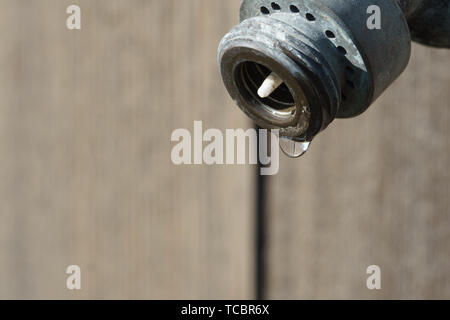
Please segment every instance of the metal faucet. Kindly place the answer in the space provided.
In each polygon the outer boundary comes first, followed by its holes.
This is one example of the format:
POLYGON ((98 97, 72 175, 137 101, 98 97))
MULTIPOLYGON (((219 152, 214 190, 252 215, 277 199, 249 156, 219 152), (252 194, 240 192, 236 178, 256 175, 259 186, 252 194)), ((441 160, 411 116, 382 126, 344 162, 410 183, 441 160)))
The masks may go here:
POLYGON ((223 81, 229 93, 238 105, 258 126, 268 129, 279 129, 285 150, 289 156, 296 157, 306 152, 312 140, 336 118, 350 118, 360 115, 382 94, 407 67, 411 52, 411 40, 435 47, 450 48, 450 0, 243 0, 240 9, 240 23, 224 36, 219 46, 218 58, 223 81), (378 18, 379 26, 374 28, 368 21, 378 18))

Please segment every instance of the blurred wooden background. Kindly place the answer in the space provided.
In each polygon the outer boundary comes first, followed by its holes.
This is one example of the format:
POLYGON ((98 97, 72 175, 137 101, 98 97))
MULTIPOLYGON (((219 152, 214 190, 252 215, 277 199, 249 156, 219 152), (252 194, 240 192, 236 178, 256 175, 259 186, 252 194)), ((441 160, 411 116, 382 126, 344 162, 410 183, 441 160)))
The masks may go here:
POLYGON ((309 153, 298 162, 283 158, 280 163, 280 173, 270 181, 270 217, 268 222, 269 266, 268 294, 270 298, 321 298, 332 299, 347 298, 362 299, 383 298, 387 299, 450 298, 450 51, 440 50, 414 45, 409 68, 366 113, 356 119, 336 121, 312 143, 309 153), (369 291, 366 287, 366 267, 374 264, 380 266, 382 271, 382 290, 369 291))
POLYGON ((171 161, 171 132, 179 127, 192 130, 193 120, 203 120, 205 127, 219 128, 250 126, 247 120, 228 98, 217 71, 217 45, 224 33, 236 23, 239 4, 221 1, 116 0, 76 1, 82 11, 82 31, 66 30, 66 7, 75 1, 47 0, 33 1, 1 0, 0 6, 0 120, 0 298, 251 298, 253 291, 252 261, 253 243, 253 171, 247 167, 175 167, 171 161), (65 269, 70 263, 82 267, 82 290, 78 292, 67 291, 65 269))
MULTIPOLYGON (((203 120, 204 127, 224 129, 252 126, 227 95, 217 71, 216 50, 221 37, 237 22, 239 1, 203 0, 77 0, 0 0, 0 222, 0 298, 126 298, 200 298, 231 299, 253 298, 255 289, 254 238, 255 168, 239 166, 172 166, 170 134, 179 127, 192 130, 193 120, 203 120), (82 9, 82 31, 68 31, 65 26, 67 5, 77 3, 82 9), (82 291, 67 291, 65 268, 73 263, 82 267, 82 291)), ((267 246, 267 298, 450 298, 450 218, 449 205, 450 125, 450 52, 414 45, 410 67, 387 93, 360 118, 336 122, 316 139, 306 157, 297 161, 282 158, 279 176, 269 178, 267 246), (367 265, 378 264, 382 269, 382 290, 373 292, 365 288, 367 265)))

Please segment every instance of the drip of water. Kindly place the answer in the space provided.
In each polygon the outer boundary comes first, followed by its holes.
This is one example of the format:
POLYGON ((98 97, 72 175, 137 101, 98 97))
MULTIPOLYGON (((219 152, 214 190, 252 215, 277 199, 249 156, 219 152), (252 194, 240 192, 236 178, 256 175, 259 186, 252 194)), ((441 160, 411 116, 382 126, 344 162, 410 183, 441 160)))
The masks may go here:
POLYGON ((291 158, 296 158, 300 157, 306 153, 309 148, 311 142, 307 142, 295 141, 295 139, 288 137, 280 137, 280 148, 284 154, 291 158))

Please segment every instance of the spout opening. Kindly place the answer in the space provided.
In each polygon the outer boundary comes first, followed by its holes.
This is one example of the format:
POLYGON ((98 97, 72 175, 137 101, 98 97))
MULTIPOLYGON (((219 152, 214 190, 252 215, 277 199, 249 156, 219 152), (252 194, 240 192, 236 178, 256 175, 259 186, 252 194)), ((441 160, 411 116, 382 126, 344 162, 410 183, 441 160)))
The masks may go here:
POLYGON ((262 118, 270 118, 281 123, 288 125, 295 120, 297 107, 291 90, 286 83, 283 83, 266 98, 261 98, 258 94, 258 89, 264 81, 272 72, 269 68, 259 63, 251 61, 244 61, 237 64, 234 70, 234 82, 239 92, 248 104, 252 106, 257 115, 262 118))

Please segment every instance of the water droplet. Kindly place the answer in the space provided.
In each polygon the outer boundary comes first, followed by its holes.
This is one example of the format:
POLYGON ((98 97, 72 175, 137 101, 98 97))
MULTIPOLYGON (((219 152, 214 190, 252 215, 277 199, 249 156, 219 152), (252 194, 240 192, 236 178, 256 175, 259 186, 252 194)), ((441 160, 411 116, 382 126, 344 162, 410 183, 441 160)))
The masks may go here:
POLYGON ((310 146, 310 142, 298 141, 297 142, 294 138, 288 137, 280 137, 280 147, 284 154, 285 153, 288 157, 293 158, 297 158, 305 154, 310 146))

